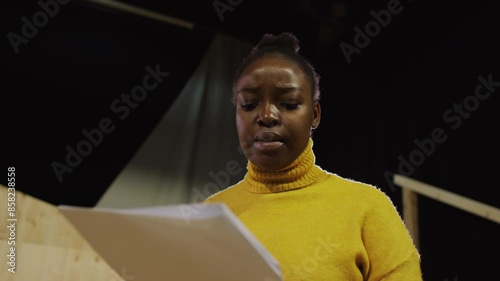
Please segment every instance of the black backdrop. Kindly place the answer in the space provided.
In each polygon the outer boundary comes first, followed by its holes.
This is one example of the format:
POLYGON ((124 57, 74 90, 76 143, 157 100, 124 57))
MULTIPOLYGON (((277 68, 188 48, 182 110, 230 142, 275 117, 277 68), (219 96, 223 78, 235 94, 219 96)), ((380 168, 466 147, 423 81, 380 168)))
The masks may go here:
MULTIPOLYGON (((346 19, 341 33, 320 55, 317 51, 318 22, 304 17, 297 17, 286 2, 243 1, 220 22, 210 1, 188 9, 192 3, 160 3, 156 1, 140 1, 141 5, 200 23, 193 31, 76 2, 61 6, 61 11, 26 44, 21 44, 16 55, 6 35, 3 42, 4 67, 2 161, 3 167, 16 166, 18 189, 54 204, 93 205, 124 166, 175 98, 198 63, 216 29, 254 43, 263 32, 293 31, 304 41, 303 52, 312 59, 322 77, 322 124, 315 133, 315 146, 318 162, 323 167, 336 173, 380 186, 400 209, 400 189, 391 187, 385 175, 398 172, 403 159, 408 160, 420 149, 416 142, 431 138, 433 130, 441 128, 448 137, 407 174, 412 177, 499 208, 500 199, 495 176, 498 165, 498 125, 499 87, 472 109, 478 76, 500 82, 499 57, 500 9, 493 1, 458 4, 454 2, 401 2, 404 9, 384 28, 348 64, 339 47, 341 41, 354 45, 355 27, 364 28, 373 18, 369 11, 386 8, 389 1, 372 1, 368 4, 347 4, 354 11, 346 19), (99 146, 59 183, 50 165, 54 161, 64 162, 66 145, 74 145, 84 138, 80 130, 97 128, 102 118, 110 118, 116 127, 112 133, 105 134, 99 146), (145 65, 157 66, 169 74, 169 83, 161 84, 122 121, 110 109, 110 105, 123 93, 128 93, 146 74, 145 65), (443 118, 443 113, 465 102, 470 110, 460 125, 443 118)), ((500 247, 500 225, 433 200, 420 197, 420 242, 425 280, 494 280, 500 247)), ((4 33, 20 33, 23 15, 29 18, 40 8, 35 1, 10 4, 3 9, 4 33)))
MULTIPOLYGON (((18 188, 53 204, 73 204, 85 206, 93 206, 141 144, 175 99, 203 55, 213 35, 213 30, 197 28, 190 30, 95 6, 71 3, 61 7, 60 12, 27 43, 19 45, 19 51, 16 55, 11 46, 3 52, 7 55, 7 72, 4 76, 9 91, 4 96, 4 103, 8 108, 7 124, 11 137, 7 138, 6 152, 10 161, 9 165, 18 167, 18 188), (134 86, 143 84, 143 76, 148 75, 147 66, 164 74, 168 83, 161 83, 146 94, 144 100, 127 102, 122 99, 122 94, 130 96, 134 86), (97 145, 93 144, 87 157, 65 159, 71 149, 77 151, 79 142, 90 140, 86 135, 93 135, 97 145), (66 172, 60 170, 61 180, 57 177, 51 164, 55 161, 73 170, 66 172), (109 133, 104 132, 101 141, 95 130, 100 129, 102 120, 110 120, 109 133), (74 167, 69 166, 67 161, 72 161, 74 167), (83 130, 94 133, 83 134, 83 130)), ((24 7, 16 7, 8 16, 9 32, 21 30, 21 18, 36 12, 24 7)), ((39 5, 29 5, 34 9, 39 5)))

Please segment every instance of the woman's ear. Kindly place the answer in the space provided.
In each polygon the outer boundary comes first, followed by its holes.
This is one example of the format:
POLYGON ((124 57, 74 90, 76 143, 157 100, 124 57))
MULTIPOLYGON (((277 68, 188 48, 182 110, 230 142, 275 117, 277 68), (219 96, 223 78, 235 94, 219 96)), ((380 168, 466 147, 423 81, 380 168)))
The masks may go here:
POLYGON ((312 129, 315 129, 319 126, 321 117, 321 107, 319 101, 315 101, 314 103, 313 112, 312 129))

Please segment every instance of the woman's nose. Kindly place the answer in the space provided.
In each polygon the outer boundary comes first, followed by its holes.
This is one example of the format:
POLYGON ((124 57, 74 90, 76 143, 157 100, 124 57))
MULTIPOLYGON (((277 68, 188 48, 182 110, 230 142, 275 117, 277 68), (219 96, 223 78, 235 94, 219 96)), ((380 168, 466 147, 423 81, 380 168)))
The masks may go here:
POLYGON ((279 124, 280 121, 279 116, 279 112, 275 105, 269 104, 266 105, 265 104, 259 114, 257 122, 258 122, 259 126, 267 127, 270 128, 275 126, 279 124))

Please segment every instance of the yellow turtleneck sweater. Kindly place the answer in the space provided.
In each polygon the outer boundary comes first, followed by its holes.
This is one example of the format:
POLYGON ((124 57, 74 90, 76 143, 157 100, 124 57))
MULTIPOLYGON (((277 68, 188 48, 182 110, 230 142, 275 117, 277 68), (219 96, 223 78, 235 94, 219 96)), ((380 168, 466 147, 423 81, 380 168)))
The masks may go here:
POLYGON ((288 168, 274 172, 264 172, 249 162, 247 173, 242 181, 207 198, 205 202, 224 202, 279 262, 284 281, 306 280, 311 281, 341 281, 374 280, 421 281, 420 257, 403 222, 391 200, 381 191, 374 186, 344 178, 326 171, 315 164, 315 158, 312 148, 312 138, 305 150, 288 168))

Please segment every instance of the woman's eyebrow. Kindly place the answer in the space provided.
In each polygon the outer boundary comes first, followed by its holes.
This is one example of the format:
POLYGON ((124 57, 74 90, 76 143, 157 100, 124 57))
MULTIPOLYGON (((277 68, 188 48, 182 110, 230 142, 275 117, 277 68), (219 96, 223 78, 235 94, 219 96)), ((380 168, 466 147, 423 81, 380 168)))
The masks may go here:
POLYGON ((294 95, 304 93, 302 89, 302 88, 294 86, 283 86, 281 87, 277 87, 277 94, 281 96, 281 95, 294 94, 294 95))
MULTIPOLYGON (((275 86, 277 89, 279 94, 285 94, 291 92, 301 91, 301 88, 293 85, 287 85, 289 84, 285 85, 275 85, 275 86)), ((247 92, 256 94, 260 94, 259 92, 259 88, 261 87, 255 86, 247 86, 249 87, 244 87, 239 90, 238 93, 243 92, 247 92)))
POLYGON ((257 86, 246 86, 248 87, 244 87, 239 90, 238 93, 244 92, 248 92, 256 94, 258 94, 258 91, 259 87, 257 86))
POLYGON ((300 91, 300 87, 292 86, 281 86, 277 85, 277 89, 278 88, 280 93, 283 93, 296 91, 300 91))

